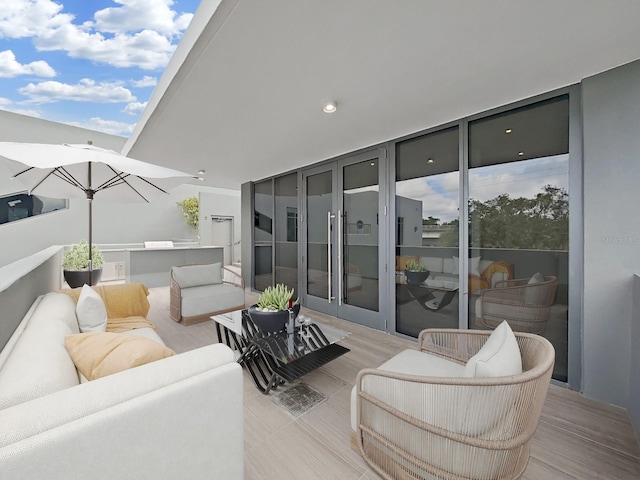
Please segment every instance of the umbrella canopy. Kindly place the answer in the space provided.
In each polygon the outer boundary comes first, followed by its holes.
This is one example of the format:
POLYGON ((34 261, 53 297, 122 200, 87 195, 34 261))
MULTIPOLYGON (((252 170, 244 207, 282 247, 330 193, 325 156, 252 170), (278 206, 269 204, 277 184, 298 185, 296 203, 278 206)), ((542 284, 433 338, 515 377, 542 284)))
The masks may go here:
POLYGON ((101 148, 88 144, 47 144, 0 142, 0 153, 13 176, 21 182, 31 194, 38 194, 54 198, 69 198, 82 197, 91 198, 100 191, 100 200, 126 203, 133 202, 149 202, 153 197, 165 193, 172 188, 195 178, 193 175, 168 168, 151 164, 123 156, 114 151, 101 148))
POLYGON ((54 198, 63 198, 86 197, 89 201, 89 270, 91 271, 92 219, 92 201, 96 195, 101 200, 126 203, 131 202, 148 202, 157 195, 166 194, 168 190, 195 178, 190 174, 126 157, 114 151, 101 148, 88 144, 49 144, 0 142, 0 156, 15 178, 23 184, 31 195, 38 194, 54 198))

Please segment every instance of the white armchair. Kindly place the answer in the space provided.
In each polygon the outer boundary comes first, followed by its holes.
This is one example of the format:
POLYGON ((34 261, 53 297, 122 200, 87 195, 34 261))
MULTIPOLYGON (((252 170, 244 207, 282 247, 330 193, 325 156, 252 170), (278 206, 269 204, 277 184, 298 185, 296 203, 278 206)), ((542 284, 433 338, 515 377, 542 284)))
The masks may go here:
POLYGON ((536 335, 511 332, 506 323, 494 331, 502 335, 507 329, 512 339, 517 363, 521 363, 521 374, 503 368, 503 364, 513 362, 500 351, 485 356, 491 334, 492 349, 502 341, 487 331, 435 329, 421 331, 418 350, 405 350, 376 369, 366 369, 359 372, 352 396, 352 446, 357 449, 373 470, 385 479, 519 479, 528 464, 530 444, 540 416, 554 364, 554 349, 547 340, 536 335), (496 365, 487 370, 487 364, 496 361, 496 365), (483 356, 486 362, 477 359, 483 356))

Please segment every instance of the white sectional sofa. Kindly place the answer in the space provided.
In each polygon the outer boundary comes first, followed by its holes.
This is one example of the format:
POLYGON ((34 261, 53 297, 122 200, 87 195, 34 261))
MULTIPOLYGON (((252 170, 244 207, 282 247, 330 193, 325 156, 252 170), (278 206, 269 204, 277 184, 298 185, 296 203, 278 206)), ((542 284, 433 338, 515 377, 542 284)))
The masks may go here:
MULTIPOLYGON (((217 344, 175 355, 93 380, 83 382, 65 346, 65 337, 79 332, 75 301, 66 293, 50 293, 37 298, 0 354, 0 478, 15 480, 71 480, 78 479, 107 480, 131 478, 139 479, 243 479, 243 395, 241 367, 235 362, 233 353, 226 345, 217 344)), ((153 328, 141 328, 116 335, 139 335, 163 344, 153 328)))

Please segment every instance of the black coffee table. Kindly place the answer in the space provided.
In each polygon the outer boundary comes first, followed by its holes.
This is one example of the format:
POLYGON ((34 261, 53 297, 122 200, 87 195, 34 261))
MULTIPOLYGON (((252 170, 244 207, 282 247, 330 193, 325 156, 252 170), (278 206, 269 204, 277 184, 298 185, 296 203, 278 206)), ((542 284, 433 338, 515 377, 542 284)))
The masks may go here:
POLYGON ((285 329, 278 332, 266 333, 260 330, 252 321, 246 309, 212 317, 215 322, 218 341, 227 345, 239 353, 237 361, 247 369, 258 389, 265 394, 285 383, 294 381, 349 351, 350 350, 336 343, 349 333, 329 326, 321 326, 312 322, 306 325, 296 327, 293 333, 288 334, 285 329))

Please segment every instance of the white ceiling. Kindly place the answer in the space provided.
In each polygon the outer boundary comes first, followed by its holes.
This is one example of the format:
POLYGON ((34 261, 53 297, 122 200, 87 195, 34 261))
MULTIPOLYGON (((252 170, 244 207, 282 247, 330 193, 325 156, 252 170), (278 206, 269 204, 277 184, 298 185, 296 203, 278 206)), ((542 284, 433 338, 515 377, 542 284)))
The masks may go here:
POLYGON ((124 151, 135 158, 195 173, 200 169, 207 170, 205 186, 239 189, 241 184, 323 160, 578 82, 584 78, 640 58, 640 0, 487 0, 477 1, 455 0, 223 0, 212 16, 217 0, 203 0, 189 29, 124 151), (335 114, 322 113, 322 103, 334 99, 339 105, 335 114))

